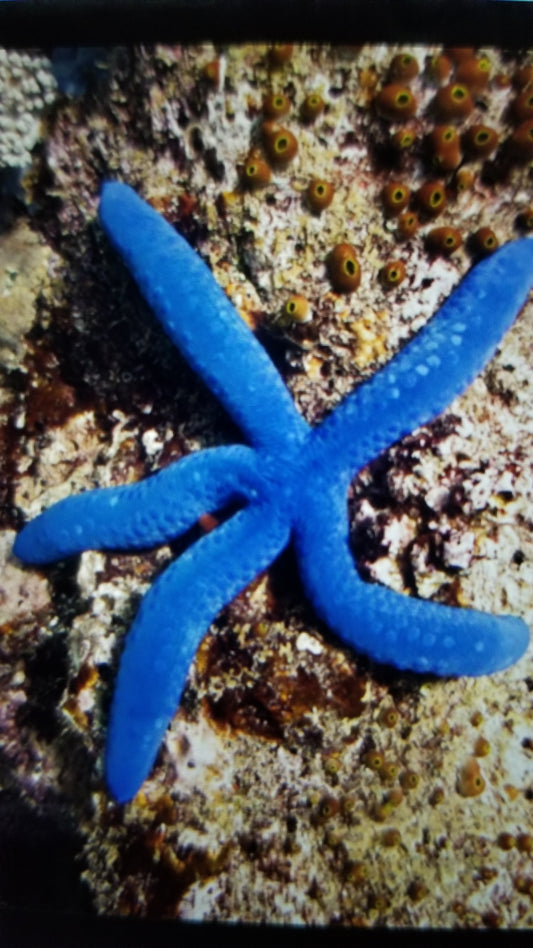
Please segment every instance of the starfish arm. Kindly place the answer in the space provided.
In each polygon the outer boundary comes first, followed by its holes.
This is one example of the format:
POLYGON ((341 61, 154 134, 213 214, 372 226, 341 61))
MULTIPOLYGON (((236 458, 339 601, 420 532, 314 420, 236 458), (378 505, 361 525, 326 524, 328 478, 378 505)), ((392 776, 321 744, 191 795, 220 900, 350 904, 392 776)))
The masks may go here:
POLYGON ((234 517, 201 539, 165 570, 147 593, 127 637, 121 661, 113 700, 106 757, 106 775, 109 788, 117 801, 124 802, 133 797, 149 773, 169 722, 176 711, 190 665, 203 635, 221 608, 243 589, 260 571, 266 568, 289 541, 290 527, 269 505, 257 503, 236 513, 234 517))
POLYGON ((256 496, 257 488, 256 460, 253 450, 244 446, 235 445, 210 449, 189 455, 139 483, 118 487, 99 489, 61 500, 26 525, 16 538, 13 551, 24 562, 35 564, 49 563, 91 549, 139 549, 166 542, 180 535, 193 525, 201 514, 214 511, 233 501, 244 499, 251 500, 256 496))
POLYGON ((308 428, 294 406, 291 396, 266 352, 238 314, 204 262, 169 223, 124 183, 108 182, 103 187, 99 212, 102 226, 134 277, 142 293, 174 343, 232 416, 253 446, 275 451, 289 441, 301 439, 308 428))
POLYGON ((509 328, 526 300, 533 283, 533 239, 522 239, 506 245, 473 269, 430 321, 385 367, 351 394, 322 424, 314 436, 337 470, 343 470, 348 478, 390 445, 440 413, 469 385, 493 355, 502 336, 509 328))
POLYGON ((472 610, 447 606, 406 596, 376 584, 364 582, 357 573, 349 544, 344 492, 330 487, 323 490, 319 503, 308 495, 302 506, 295 532, 295 543, 304 586, 319 615, 344 642, 378 662, 390 664, 398 668, 446 676, 477 676, 501 670, 517 661, 526 649, 529 641, 529 629, 521 619, 507 615, 495 616, 472 610))

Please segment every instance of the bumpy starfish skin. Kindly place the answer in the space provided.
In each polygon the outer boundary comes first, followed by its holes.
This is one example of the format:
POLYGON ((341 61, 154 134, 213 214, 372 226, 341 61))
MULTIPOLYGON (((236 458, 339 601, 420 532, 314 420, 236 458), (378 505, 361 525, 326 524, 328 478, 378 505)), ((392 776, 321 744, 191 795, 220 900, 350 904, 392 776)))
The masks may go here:
POLYGON ((196 647, 216 614, 293 540, 305 588, 318 613, 342 640, 377 660, 402 668, 445 675, 481 675, 505 668, 520 658, 529 641, 528 628, 520 618, 487 614, 415 599, 360 580, 350 550, 346 492, 356 472, 392 443, 441 412, 483 368, 524 303, 533 282, 533 240, 520 240, 507 245, 473 269, 429 324, 382 370, 352 393, 320 426, 311 429, 297 412, 288 391, 266 353, 238 315, 204 263, 166 221, 124 184, 106 183, 99 208, 102 225, 172 340, 238 423, 251 446, 216 447, 185 458, 139 484, 94 491, 61 501, 28 524, 18 536, 13 552, 27 563, 42 564, 89 549, 137 548, 167 541, 186 531, 201 514, 237 502, 241 508, 227 521, 197 542, 163 572, 146 595, 128 635, 120 665, 112 707, 106 764, 107 783, 118 802, 131 799, 148 775, 169 722, 175 712, 196 647))

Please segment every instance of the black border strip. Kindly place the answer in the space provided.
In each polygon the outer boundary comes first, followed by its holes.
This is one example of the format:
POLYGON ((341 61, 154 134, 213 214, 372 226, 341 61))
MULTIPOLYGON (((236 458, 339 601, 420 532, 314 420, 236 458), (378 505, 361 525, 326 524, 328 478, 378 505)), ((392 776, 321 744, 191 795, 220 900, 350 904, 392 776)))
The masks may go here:
POLYGON ((6 0, 0 0, 0 46, 85 45, 125 44, 140 42, 195 42, 208 40, 222 43, 248 41, 304 41, 358 44, 363 42, 434 43, 453 45, 496 45, 517 49, 533 45, 533 2, 526 0, 6 0))

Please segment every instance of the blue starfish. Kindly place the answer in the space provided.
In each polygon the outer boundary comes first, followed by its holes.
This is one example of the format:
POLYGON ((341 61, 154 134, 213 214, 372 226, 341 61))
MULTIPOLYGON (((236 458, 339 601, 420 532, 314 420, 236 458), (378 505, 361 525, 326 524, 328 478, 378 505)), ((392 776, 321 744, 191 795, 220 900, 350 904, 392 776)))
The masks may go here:
POLYGON ((420 672, 442 675, 481 675, 505 668, 519 658, 528 644, 529 630, 520 618, 487 614, 416 599, 364 581, 357 574, 350 546, 346 494, 355 473, 393 443, 446 408, 486 364, 525 301, 533 280, 533 240, 523 239, 507 245, 473 269, 429 323, 388 365, 356 390, 316 428, 310 428, 296 410, 289 393, 264 349, 245 325, 203 261, 159 214, 122 183, 105 183, 100 204, 101 224, 172 340, 240 426, 249 444, 218 447, 188 456, 138 484, 92 491, 61 501, 29 523, 18 536, 13 552, 27 563, 44 564, 91 549, 138 549, 172 540, 192 526, 200 515, 236 502, 240 508, 229 520, 203 537, 165 569, 147 593, 130 630, 122 656, 112 707, 106 758, 107 783, 117 801, 129 801, 146 779, 183 690, 186 676, 202 636, 219 611, 277 557, 292 537, 305 590, 319 615, 342 640, 377 661, 420 672))

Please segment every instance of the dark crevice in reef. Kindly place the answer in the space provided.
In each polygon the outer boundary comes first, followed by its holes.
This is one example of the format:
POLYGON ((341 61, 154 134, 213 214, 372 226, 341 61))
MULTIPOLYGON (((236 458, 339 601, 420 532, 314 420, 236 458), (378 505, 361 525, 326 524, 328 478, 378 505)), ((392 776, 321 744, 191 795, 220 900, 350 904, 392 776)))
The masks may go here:
POLYGON ((0 903, 1 907, 93 914, 88 890, 79 877, 83 867, 80 858, 82 840, 71 819, 56 798, 36 809, 21 799, 14 789, 2 789, 0 793, 0 844, 2 856, 0 863, 0 903))

